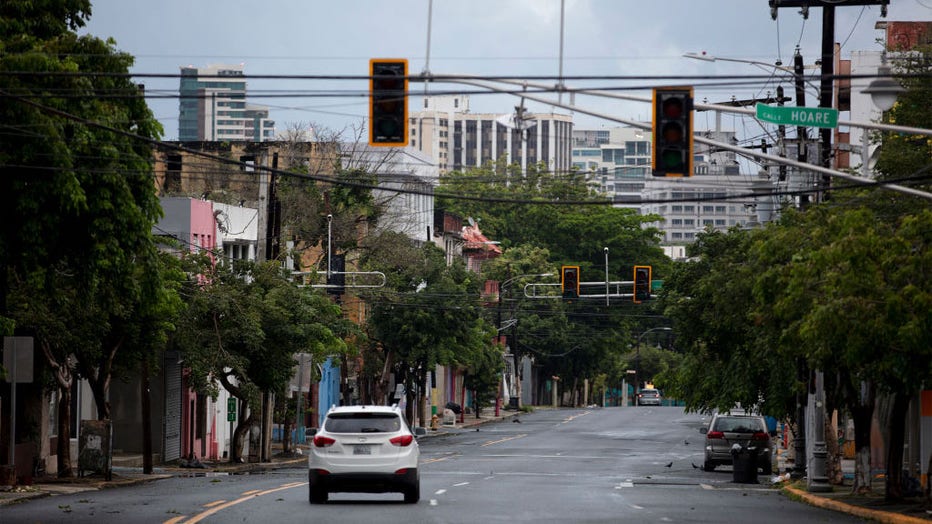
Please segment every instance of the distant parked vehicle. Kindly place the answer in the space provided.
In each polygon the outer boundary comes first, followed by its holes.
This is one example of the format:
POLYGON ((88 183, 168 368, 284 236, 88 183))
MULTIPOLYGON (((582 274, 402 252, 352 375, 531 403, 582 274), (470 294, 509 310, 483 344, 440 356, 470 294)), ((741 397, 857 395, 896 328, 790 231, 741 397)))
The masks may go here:
POLYGON ((729 465, 733 463, 732 447, 736 444, 755 453, 757 460, 757 467, 761 469, 764 476, 772 473, 772 454, 771 437, 763 416, 716 414, 713 418, 708 428, 700 428, 700 432, 706 433, 704 471, 712 471, 719 465, 729 465))
POLYGON ((645 406, 649 405, 660 406, 662 405, 662 396, 658 390, 651 388, 641 389, 638 395, 637 401, 639 405, 645 406))

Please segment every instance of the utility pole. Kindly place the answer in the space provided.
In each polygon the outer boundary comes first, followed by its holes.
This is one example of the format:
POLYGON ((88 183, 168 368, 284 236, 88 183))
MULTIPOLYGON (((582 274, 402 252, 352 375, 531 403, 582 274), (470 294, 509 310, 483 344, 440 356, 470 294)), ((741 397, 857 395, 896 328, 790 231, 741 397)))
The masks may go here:
MULTIPOLYGON (((803 57, 797 47, 794 57, 795 94, 797 107, 805 107, 806 102, 805 95, 804 72, 803 57)), ((807 128, 803 126, 796 127, 797 145, 797 160, 800 162, 808 162, 808 157, 807 144, 808 136, 807 128)), ((808 207, 809 199, 809 194, 802 194, 799 196, 800 202, 800 208, 808 207)))
MULTIPOLYGON (((806 422, 811 425, 809 432, 812 436, 812 453, 808 460, 807 489, 812 492, 825 492, 833 490, 826 475, 825 414, 823 376, 821 371, 813 370, 808 374, 809 408, 806 412, 812 416, 806 422)), ((771 18, 776 19, 779 8, 786 7, 800 8, 804 18, 808 18, 810 6, 822 7, 822 33, 820 95, 819 107, 832 108, 833 102, 834 42, 835 8, 839 3, 835 0, 770 0, 771 18)), ((831 168, 831 128, 820 129, 820 167, 831 168)), ((881 16, 886 17, 888 0, 845 0, 843 6, 856 6, 877 5, 881 6, 881 16)), ((828 192, 831 178, 823 174, 820 181, 821 195, 823 201, 828 198, 828 192)), ((801 73, 801 58, 798 53, 794 59, 797 82, 797 97, 800 93, 801 73)))
MULTIPOLYGON (((275 176, 274 172, 278 167, 278 152, 272 154, 271 163, 271 170, 267 169, 260 170, 259 191, 258 229, 259 239, 257 249, 259 262, 263 262, 278 259, 279 253, 281 206, 275 194, 275 176)), ((274 402, 274 395, 270 392, 264 390, 261 394, 260 419, 260 462, 267 462, 271 460, 272 407, 274 402)))

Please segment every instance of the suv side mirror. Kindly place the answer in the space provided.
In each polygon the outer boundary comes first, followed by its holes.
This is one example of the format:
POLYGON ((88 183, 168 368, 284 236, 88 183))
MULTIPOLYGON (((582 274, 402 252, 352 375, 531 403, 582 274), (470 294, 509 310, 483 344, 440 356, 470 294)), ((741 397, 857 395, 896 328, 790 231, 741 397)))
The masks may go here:
POLYGON ((414 435, 417 439, 428 434, 426 428, 418 426, 418 427, 413 428, 414 430, 414 435))
POLYGON ((706 427, 700 427, 699 426, 698 431, 700 434, 705 434, 708 432, 706 427))

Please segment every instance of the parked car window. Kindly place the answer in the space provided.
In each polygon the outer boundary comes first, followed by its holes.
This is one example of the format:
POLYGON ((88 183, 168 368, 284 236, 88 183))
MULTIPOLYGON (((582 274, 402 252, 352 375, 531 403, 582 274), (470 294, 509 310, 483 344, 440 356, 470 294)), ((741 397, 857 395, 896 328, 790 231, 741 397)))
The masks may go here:
POLYGON ((721 417, 716 419, 713 430, 717 431, 739 433, 745 433, 766 432, 766 429, 759 419, 748 417, 737 417, 733 418, 729 417, 721 417))

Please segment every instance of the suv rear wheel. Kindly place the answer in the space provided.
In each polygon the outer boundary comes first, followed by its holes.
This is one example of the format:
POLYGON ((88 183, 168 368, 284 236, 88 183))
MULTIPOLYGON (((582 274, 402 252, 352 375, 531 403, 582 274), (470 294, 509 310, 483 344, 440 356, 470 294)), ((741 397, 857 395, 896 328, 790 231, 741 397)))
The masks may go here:
POLYGON ((420 492, 419 485, 419 481, 416 481, 415 484, 406 487, 404 491, 404 502, 411 504, 417 503, 419 500, 420 492))

